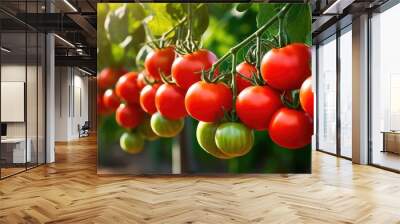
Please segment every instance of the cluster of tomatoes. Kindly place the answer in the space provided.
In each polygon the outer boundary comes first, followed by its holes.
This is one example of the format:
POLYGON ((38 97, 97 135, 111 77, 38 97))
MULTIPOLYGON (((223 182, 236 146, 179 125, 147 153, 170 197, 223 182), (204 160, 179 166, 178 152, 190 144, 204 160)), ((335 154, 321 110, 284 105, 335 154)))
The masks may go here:
MULTIPOLYGON (((145 139, 152 140, 158 137, 174 137, 183 129, 185 117, 189 115, 199 121, 196 133, 197 140, 202 148, 211 155, 221 159, 228 159, 244 155, 249 152, 254 143, 254 135, 253 130, 267 130, 272 140, 277 144, 285 148, 294 149, 303 147, 310 143, 313 130, 312 120, 313 112, 313 95, 311 87, 310 54, 310 48, 303 44, 291 44, 284 47, 271 50, 263 56, 260 69, 264 85, 255 85, 250 81, 257 71, 255 66, 247 62, 240 63, 236 68, 237 97, 236 101, 231 87, 217 78, 214 82, 202 80, 202 73, 211 69, 217 58, 210 50, 202 49, 183 55, 176 55, 174 47, 167 47, 155 50, 147 55, 144 65, 145 69, 141 74, 105 69, 98 76, 99 88, 103 91, 98 103, 100 113, 105 114, 115 111, 115 116, 117 123, 128 131, 121 136, 120 143, 123 150, 132 153, 141 152, 145 139), (301 107, 298 108, 298 98, 287 93, 300 92, 300 99, 301 107), (228 116, 233 110, 239 119, 233 119, 228 116)), ((218 76, 218 69, 215 70, 214 76, 218 76)))

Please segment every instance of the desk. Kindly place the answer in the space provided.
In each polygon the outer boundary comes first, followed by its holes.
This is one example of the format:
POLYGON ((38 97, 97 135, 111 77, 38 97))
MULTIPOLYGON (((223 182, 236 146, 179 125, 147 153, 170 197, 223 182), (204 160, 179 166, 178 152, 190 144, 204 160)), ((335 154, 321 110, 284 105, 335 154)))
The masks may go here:
POLYGON ((398 154, 400 154, 400 131, 384 131, 380 133, 384 134, 383 135, 383 148, 382 152, 390 152, 398 154))
POLYGON ((14 164, 20 163, 31 162, 32 155, 31 152, 31 145, 32 143, 30 138, 27 138, 27 141, 25 142, 25 138, 7 138, 3 139, 2 137, 1 141, 2 149, 2 159, 5 159, 7 163, 16 163, 14 164), (28 143, 25 152, 25 144, 27 142, 28 143), (7 152, 5 154, 3 157, 3 152, 7 152))

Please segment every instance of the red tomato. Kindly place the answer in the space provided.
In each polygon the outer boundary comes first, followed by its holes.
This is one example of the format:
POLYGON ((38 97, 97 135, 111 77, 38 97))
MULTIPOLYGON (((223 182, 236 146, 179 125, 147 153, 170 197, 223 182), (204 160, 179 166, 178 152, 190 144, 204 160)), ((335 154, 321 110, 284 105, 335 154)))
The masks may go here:
POLYGON ((185 98, 185 104, 187 112, 194 118, 200 121, 207 122, 216 122, 220 120, 224 115, 224 111, 230 111, 232 107, 232 91, 228 86, 223 83, 208 83, 203 81, 199 81, 192 85, 187 92, 185 98))
POLYGON ((155 97, 158 87, 159 89, 159 84, 155 84, 153 85, 148 85, 143 88, 140 94, 140 104, 142 109, 146 112, 150 114, 157 112, 157 110, 155 104, 155 97))
POLYGON ((109 109, 113 111, 114 111, 118 108, 120 104, 120 100, 117 95, 116 95, 112 89, 107 89, 109 90, 106 90, 103 96, 103 100, 104 106, 105 106, 109 109))
MULTIPOLYGON (((198 50, 198 51, 185 55, 179 57, 175 59, 174 63, 172 65, 171 72, 174 79, 178 86, 182 87, 183 89, 187 89, 193 84, 201 80, 201 73, 203 70, 207 70, 211 68, 212 64, 218 60, 215 54, 210 51, 203 49, 198 50)), ((216 75, 218 72, 216 70, 216 75)))
POLYGON ((306 78, 311 75, 310 65, 311 61, 311 53, 310 49, 307 45, 300 43, 294 43, 278 49, 273 49, 264 55, 261 64, 261 73, 265 81, 272 87, 281 90, 288 90, 299 89, 301 85, 306 78))
POLYGON ((97 97, 97 110, 98 114, 103 115, 108 115, 112 113, 112 112, 109 108, 104 105, 104 103, 103 96, 99 95, 97 97))
POLYGON ((109 88, 113 86, 119 78, 122 75, 126 73, 126 70, 124 69, 118 69, 106 68, 101 71, 97 78, 98 86, 100 90, 104 90, 109 88))
POLYGON ((269 125, 269 134, 271 139, 278 145, 282 147, 290 149, 294 149, 301 148, 311 143, 311 140, 313 132, 313 125, 312 121, 308 115, 304 112, 300 110, 290 109, 285 107, 278 110, 273 116, 269 125))
POLYGON ((172 84, 162 84, 158 89, 156 93, 155 100, 156 107, 158 112, 163 116, 171 120, 177 120, 182 118, 186 116, 187 114, 184 103, 185 91, 177 86, 172 84))
POLYGON ((171 67, 175 59, 175 52, 173 47, 167 47, 162 49, 158 49, 148 54, 145 60, 145 67, 148 75, 155 79, 156 80, 160 80, 161 76, 160 77, 160 72, 162 72, 165 76, 169 76, 171 73, 171 67))
POLYGON ((137 80, 138 74, 135 72, 130 72, 126 74, 122 76, 121 76, 117 83, 115 88, 117 96, 119 96, 121 99, 130 104, 139 102, 139 89, 137 85, 137 80))
POLYGON ((124 128, 134 128, 136 127, 140 124, 143 119, 143 113, 138 105, 132 105, 120 104, 116 111, 116 120, 119 125, 124 128))
POLYGON ((145 72, 143 71, 139 73, 137 79, 137 86, 140 91, 142 89, 147 85, 144 78, 145 76, 145 72))
MULTIPOLYGON (((236 71, 246 77, 251 79, 253 75, 257 73, 257 70, 255 66, 245 61, 236 66, 236 71)), ((238 93, 239 93, 244 89, 247 87, 252 85, 252 83, 245 79, 244 79, 238 75, 236 75, 236 80, 238 93)))
POLYGON ((238 96, 236 102, 236 109, 238 116, 242 122, 250 128, 258 130, 266 130, 274 113, 282 106, 279 93, 267 86, 251 86, 243 90, 238 96))
POLYGON ((314 104, 314 96, 312 88, 312 78, 311 76, 305 80, 302 85, 300 89, 300 102, 303 109, 303 110, 309 114, 311 118, 313 118, 314 104))

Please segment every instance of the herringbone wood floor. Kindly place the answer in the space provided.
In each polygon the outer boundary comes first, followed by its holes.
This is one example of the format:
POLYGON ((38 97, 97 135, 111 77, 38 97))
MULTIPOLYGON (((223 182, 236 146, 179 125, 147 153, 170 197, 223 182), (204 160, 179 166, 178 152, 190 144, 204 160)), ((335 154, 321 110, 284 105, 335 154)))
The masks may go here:
POLYGON ((318 152, 313 153, 313 175, 272 175, 254 176, 244 175, 232 177, 138 177, 116 176, 101 177, 96 175, 96 139, 92 137, 80 141, 57 145, 57 163, 40 167, 7 179, 0 181, 0 223, 172 223, 315 223, 400 223, 400 175, 375 168, 366 166, 353 165, 348 161, 318 152))

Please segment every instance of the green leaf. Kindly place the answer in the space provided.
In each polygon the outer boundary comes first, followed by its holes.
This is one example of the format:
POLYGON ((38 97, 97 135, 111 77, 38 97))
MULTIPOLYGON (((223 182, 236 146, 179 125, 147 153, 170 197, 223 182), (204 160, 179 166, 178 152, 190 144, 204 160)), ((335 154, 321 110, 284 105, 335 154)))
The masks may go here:
MULTIPOLYGON (((278 10, 282 8, 284 4, 268 3, 260 3, 258 4, 259 8, 256 20, 257 22, 257 26, 258 28, 262 26, 266 23, 275 15, 278 10)), ((277 34, 279 26, 278 25, 278 21, 277 21, 271 25, 269 29, 268 29, 270 33, 275 34, 277 34)))
POLYGON ((244 12, 246 11, 251 7, 252 3, 238 3, 235 8, 238 12, 244 12))
POLYGON ((197 5, 193 6, 194 9, 197 8, 198 9, 193 12, 192 24, 193 28, 192 27, 193 39, 198 40, 200 40, 205 31, 207 30, 209 23, 208 6, 205 4, 204 4, 198 8, 196 7, 199 7, 197 5))
POLYGON ((145 59, 149 53, 153 51, 149 46, 145 45, 138 51, 138 52, 135 59, 136 65, 139 69, 144 69, 144 63, 145 59))
POLYGON ((293 4, 288 12, 284 22, 289 39, 290 43, 299 42, 306 43, 311 42, 309 36, 311 32, 311 10, 309 4, 293 4))
POLYGON ((125 41, 128 36, 136 32, 142 25, 142 21, 145 16, 142 7, 138 4, 124 4, 121 6, 113 10, 109 11, 104 23, 105 29, 106 30, 108 39, 112 42, 118 44, 125 41))
POLYGON ((170 29, 177 23, 179 19, 177 17, 177 7, 179 6, 172 6, 171 7, 172 3, 146 3, 145 6, 146 10, 150 17, 150 19, 147 24, 149 29, 154 37, 161 37, 163 33, 164 33, 170 29), (170 12, 173 12, 171 17, 170 12))
POLYGON ((166 7, 167 12, 171 17, 174 20, 178 21, 182 19, 185 15, 185 12, 183 7, 182 4, 174 3, 168 3, 166 7))

